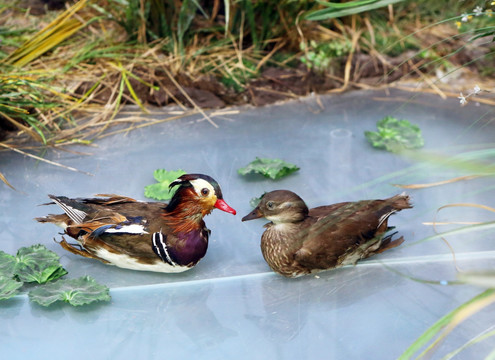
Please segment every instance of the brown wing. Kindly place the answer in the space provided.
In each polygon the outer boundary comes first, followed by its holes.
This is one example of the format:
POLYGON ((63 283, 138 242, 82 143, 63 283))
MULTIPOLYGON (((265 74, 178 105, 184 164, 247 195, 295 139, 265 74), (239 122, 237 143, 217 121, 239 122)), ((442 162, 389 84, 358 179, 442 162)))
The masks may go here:
POLYGON ((64 197, 49 196, 66 212, 61 215, 52 215, 39 219, 39 221, 59 223, 64 223, 68 225, 66 231, 69 236, 82 241, 84 247, 90 249, 105 248, 109 251, 120 253, 128 253, 129 255, 156 258, 151 246, 151 237, 154 232, 162 231, 166 233, 168 229, 164 223, 161 214, 166 204, 154 202, 139 202, 131 198, 115 195, 108 195, 104 198, 90 198, 72 199, 64 197), (135 224, 134 228, 128 227, 135 224))
POLYGON ((342 203, 337 203, 335 204, 317 207, 310 209, 308 215, 318 220, 322 218, 326 217, 330 214, 336 211, 340 208, 349 204, 351 203, 347 202, 340 202, 342 203))
POLYGON ((156 258, 156 254, 152 251, 151 242, 152 234, 156 232, 169 233, 168 228, 163 221, 161 216, 164 204, 156 203, 130 202, 118 202, 118 201, 100 208, 95 207, 95 212, 91 214, 93 217, 92 221, 78 225, 78 228, 92 231, 87 238, 85 246, 91 246, 91 242, 102 242, 121 253, 126 253, 133 256, 147 257, 156 258), (126 232, 126 227, 131 225, 142 226, 143 232, 139 233, 126 232), (110 234, 107 229, 112 229, 110 234))
MULTIPOLYGON (((383 235, 388 230, 387 219, 391 214, 406 207, 396 204, 396 197, 385 200, 374 200, 346 203, 342 203, 310 210, 310 215, 317 216, 317 221, 309 229, 305 240, 300 250, 296 252, 295 258, 301 265, 311 268, 327 269, 337 266, 342 262, 345 255, 351 253, 365 243, 383 235)), ((407 207, 411 207, 407 201, 407 207)))

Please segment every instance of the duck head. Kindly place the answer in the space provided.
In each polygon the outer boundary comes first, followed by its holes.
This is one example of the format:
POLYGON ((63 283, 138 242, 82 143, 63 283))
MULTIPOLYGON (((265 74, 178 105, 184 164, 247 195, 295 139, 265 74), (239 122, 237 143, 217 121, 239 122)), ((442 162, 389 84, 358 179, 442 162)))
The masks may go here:
POLYGON ((304 220, 308 213, 308 209, 304 201, 296 194, 287 190, 274 190, 263 195, 259 204, 252 212, 242 218, 242 221, 252 220, 263 217, 275 224, 288 223, 294 223, 304 220))
POLYGON ((201 174, 186 174, 181 176, 169 185, 170 188, 179 186, 176 192, 165 209, 169 212, 181 210, 188 210, 188 212, 201 214, 201 216, 207 215, 215 208, 235 215, 236 211, 225 202, 219 185, 214 179, 209 176, 201 174))

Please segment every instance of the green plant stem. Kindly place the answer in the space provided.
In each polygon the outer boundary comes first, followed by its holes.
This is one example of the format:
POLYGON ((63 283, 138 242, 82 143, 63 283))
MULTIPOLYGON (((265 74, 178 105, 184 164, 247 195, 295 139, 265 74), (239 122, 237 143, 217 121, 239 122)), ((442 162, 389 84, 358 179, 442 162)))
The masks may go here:
MULTIPOLYGON (((452 323, 455 318, 466 309, 470 309, 470 307, 480 301, 495 301, 495 289, 488 289, 455 309, 437 321, 420 336, 414 343, 409 346, 399 358, 399 360, 407 360, 412 358, 414 354, 420 350, 424 346, 445 327, 452 323)), ((423 357, 429 352, 433 350, 436 345, 446 336, 448 332, 444 332, 417 357, 419 358, 423 357)))

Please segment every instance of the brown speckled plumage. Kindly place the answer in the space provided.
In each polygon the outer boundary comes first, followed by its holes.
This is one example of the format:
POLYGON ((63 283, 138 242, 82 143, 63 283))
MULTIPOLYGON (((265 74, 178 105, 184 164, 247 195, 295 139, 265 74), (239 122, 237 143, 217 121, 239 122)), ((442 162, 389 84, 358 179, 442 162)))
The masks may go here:
POLYGON ((242 219, 244 221, 264 217, 272 222, 265 225, 266 229, 262 236, 261 247, 263 255, 269 266, 276 272, 288 277, 294 277, 355 263, 359 260, 400 245, 404 240, 402 236, 392 242, 392 235, 385 235, 389 229, 387 222, 390 215, 398 211, 412 207, 408 195, 399 195, 383 200, 367 200, 355 202, 346 202, 314 208, 309 210, 304 202, 299 196, 292 192, 284 190, 276 190, 264 195, 259 205, 249 214, 242 219))

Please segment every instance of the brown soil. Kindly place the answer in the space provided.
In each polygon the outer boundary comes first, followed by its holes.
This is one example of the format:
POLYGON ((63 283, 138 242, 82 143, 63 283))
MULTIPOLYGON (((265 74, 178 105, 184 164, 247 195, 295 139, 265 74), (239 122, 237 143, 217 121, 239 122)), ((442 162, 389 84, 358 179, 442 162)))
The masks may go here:
MULTIPOLYGON (((379 86, 385 85, 395 81, 418 76, 435 69, 436 64, 425 67, 426 61, 410 51, 393 58, 382 55, 375 57, 364 53, 356 52, 351 59, 344 57, 333 61, 330 72, 320 73, 310 70, 302 63, 296 68, 284 68, 265 66, 257 77, 244 84, 244 88, 240 91, 227 87, 214 76, 204 75, 196 78, 180 73, 175 75, 173 82, 165 72, 142 67, 134 67, 131 72, 145 82, 156 86, 156 90, 133 78, 129 78, 132 88, 142 103, 160 107, 179 103, 187 107, 197 106, 204 109, 213 108, 222 108, 233 105, 250 104, 256 106, 261 106, 314 93, 321 93, 379 86)), ((437 49, 438 55, 454 54, 447 59, 455 65, 461 67, 475 59, 483 59, 483 55, 490 51, 488 46, 466 46, 462 52, 456 52, 463 40, 457 37, 457 44, 454 40, 442 42, 438 40, 449 38, 446 34, 423 31, 421 42, 425 47, 440 42, 446 49, 437 49)), ((63 6, 64 1, 48 0, 25 0, 36 12, 43 13, 45 8, 54 9, 63 6)), ((110 97, 116 94, 111 88, 102 86, 92 93, 92 101, 105 105, 110 97)), ((84 82, 74 91, 78 94, 84 94, 95 85, 94 82, 84 82)), ((0 139, 3 132, 15 129, 10 122, 0 119, 0 139)), ((116 74, 114 80, 110 74, 106 79, 107 84, 118 84, 120 74, 116 74)), ((466 68, 478 73, 479 67, 484 65, 481 60, 466 68)), ((123 101, 131 103, 132 99, 127 89, 123 101)), ((97 79, 99 74, 93 74, 97 79)))
MULTIPOLYGON (((259 76, 247 83, 244 90, 239 92, 225 86, 216 78, 212 76, 204 75, 194 79, 184 74, 178 74, 175 78, 180 87, 176 86, 167 75, 159 71, 155 71, 151 75, 148 69, 140 68, 134 68, 133 73, 138 77, 146 82, 157 86, 160 90, 155 90, 134 79, 129 79, 133 89, 141 101, 156 106, 163 106, 179 102, 187 107, 192 107, 191 99, 199 107, 206 109, 211 108, 221 108, 232 105, 249 104, 256 106, 261 106, 280 101, 307 95, 311 93, 322 93, 343 87, 345 83, 344 74, 346 57, 336 62, 337 75, 329 75, 308 70, 303 64, 297 68, 280 68, 269 66, 264 68, 259 76)), ((413 60, 406 61, 411 54, 405 54, 401 57, 387 59, 385 63, 379 63, 370 56, 365 54, 357 54, 353 59, 351 66, 352 75, 348 84, 348 88, 380 86, 408 76, 417 62, 413 60)), ((111 90, 107 88, 97 93, 93 100, 105 104, 111 94, 111 90)), ((86 81, 75 92, 82 95, 95 84, 86 81)))

